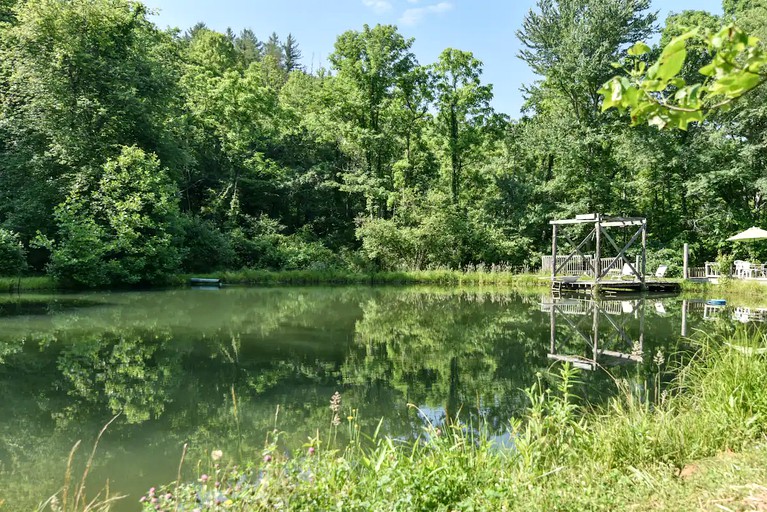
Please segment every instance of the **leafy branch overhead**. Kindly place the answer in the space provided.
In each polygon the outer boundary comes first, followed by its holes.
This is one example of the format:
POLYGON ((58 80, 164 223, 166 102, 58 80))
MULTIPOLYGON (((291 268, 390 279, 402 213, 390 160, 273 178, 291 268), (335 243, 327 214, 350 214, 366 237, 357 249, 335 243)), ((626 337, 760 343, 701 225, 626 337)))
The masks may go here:
POLYGON ((670 41, 662 50, 657 60, 648 66, 652 50, 647 44, 638 42, 628 50, 628 56, 623 63, 614 65, 626 69, 627 76, 615 76, 598 91, 604 98, 602 109, 607 110, 614 107, 622 111, 629 110, 633 125, 646 123, 662 128, 677 128, 686 130, 689 123, 703 121, 707 113, 719 109, 727 109, 734 101, 758 87, 767 80, 767 55, 760 40, 732 24, 715 33, 696 29, 688 31, 670 41), (698 70, 704 78, 700 83, 689 83, 680 75, 688 55, 688 47, 697 47, 707 51, 712 57, 710 62, 698 70))

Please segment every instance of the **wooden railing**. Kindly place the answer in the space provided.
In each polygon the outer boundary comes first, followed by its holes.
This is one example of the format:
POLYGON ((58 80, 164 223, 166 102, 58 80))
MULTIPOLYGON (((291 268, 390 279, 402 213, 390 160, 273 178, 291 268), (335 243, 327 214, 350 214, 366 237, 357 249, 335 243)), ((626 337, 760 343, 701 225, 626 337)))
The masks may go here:
MULTIPOLYGON (((557 266, 558 268, 564 264, 564 267, 558 270, 557 275, 593 275, 594 263, 595 259, 593 255, 586 255, 584 256, 576 255, 568 259, 568 255, 557 255, 557 266)), ((548 255, 541 256, 541 272, 545 274, 550 275, 552 271, 552 256, 548 255)), ((614 257, 600 258, 600 268, 604 271, 613 262, 614 257)), ((620 261, 610 268, 609 274, 621 274, 624 264, 620 261)), ((638 255, 633 263, 636 269, 639 270, 639 258, 638 255)))
POLYGON ((707 267, 689 267, 688 270, 688 278, 695 279, 702 279, 707 277, 707 267))
MULTIPOLYGON (((723 277, 720 269, 720 264, 716 262, 705 262, 705 278, 714 278, 723 277)), ((731 275, 731 269, 726 273, 726 277, 731 275)))

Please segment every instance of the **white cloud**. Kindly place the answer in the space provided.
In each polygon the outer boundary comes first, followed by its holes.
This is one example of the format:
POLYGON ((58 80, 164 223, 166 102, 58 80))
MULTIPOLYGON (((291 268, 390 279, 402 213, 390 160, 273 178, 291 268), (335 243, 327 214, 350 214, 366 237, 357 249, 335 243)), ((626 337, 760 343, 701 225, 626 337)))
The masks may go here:
POLYGON ((371 9, 375 12, 379 14, 389 11, 392 7, 392 5, 389 1, 385 0, 363 0, 363 4, 371 9))
POLYGON ((412 8, 405 10, 399 19, 399 23, 403 25, 416 25, 426 16, 430 14, 439 14, 451 10, 453 6, 448 2, 440 2, 440 3, 424 6, 425 7, 412 8))

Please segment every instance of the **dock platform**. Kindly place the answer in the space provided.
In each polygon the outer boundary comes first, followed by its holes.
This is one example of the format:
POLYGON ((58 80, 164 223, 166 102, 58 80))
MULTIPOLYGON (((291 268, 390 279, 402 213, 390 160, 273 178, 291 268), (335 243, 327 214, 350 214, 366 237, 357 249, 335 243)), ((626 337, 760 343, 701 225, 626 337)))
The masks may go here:
POLYGON ((639 281, 615 280, 601 280, 599 283, 592 280, 580 280, 574 281, 566 279, 557 278, 552 280, 551 287, 553 292, 564 292, 588 294, 594 295, 597 294, 612 295, 623 294, 636 294, 644 292, 653 293, 677 293, 681 291, 680 283, 672 281, 647 280, 643 283, 639 281))

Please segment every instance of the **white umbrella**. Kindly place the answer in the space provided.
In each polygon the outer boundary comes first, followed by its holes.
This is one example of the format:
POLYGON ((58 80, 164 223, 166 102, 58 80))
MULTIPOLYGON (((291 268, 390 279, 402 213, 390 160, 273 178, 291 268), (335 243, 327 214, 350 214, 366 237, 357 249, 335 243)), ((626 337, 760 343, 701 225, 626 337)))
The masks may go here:
POLYGON ((767 230, 762 229, 757 227, 752 227, 727 239, 729 241, 753 240, 758 239, 767 239, 767 230))

